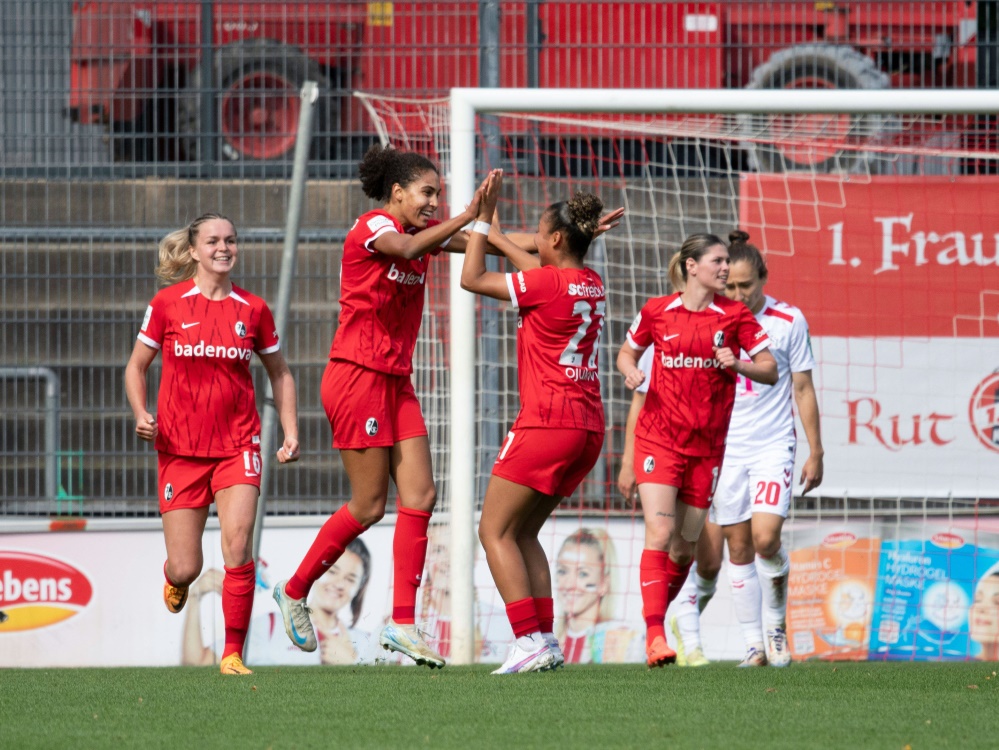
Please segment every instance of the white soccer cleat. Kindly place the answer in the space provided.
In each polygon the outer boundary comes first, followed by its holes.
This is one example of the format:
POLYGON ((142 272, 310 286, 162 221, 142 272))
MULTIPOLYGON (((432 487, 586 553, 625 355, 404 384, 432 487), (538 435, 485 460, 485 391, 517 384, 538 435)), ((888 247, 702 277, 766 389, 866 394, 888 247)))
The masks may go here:
POLYGON ((399 624, 390 619, 388 624, 382 629, 379 642, 383 649, 400 653, 410 657, 419 665, 424 665, 432 668, 442 668, 446 665, 444 658, 426 643, 423 632, 413 624, 399 624))
POLYGON ((554 669, 556 658, 550 647, 544 639, 536 639, 530 635, 517 639, 511 647, 506 660, 498 669, 491 673, 497 675, 523 673, 554 669), (530 648, 525 648, 520 645, 526 639, 530 639, 530 648))
POLYGON ((552 651, 554 658, 554 662, 551 669, 556 669, 565 665, 565 657, 560 647, 557 637, 552 633, 544 633, 543 637, 550 650, 552 651))
POLYGON ((755 646, 750 646, 742 662, 736 666, 740 668, 765 667, 767 664, 767 658, 762 649, 755 646))
POLYGON ((291 599, 285 593, 286 580, 278 583, 273 590, 273 596, 281 612, 286 632, 290 640, 300 649, 307 652, 315 651, 317 647, 317 639, 310 618, 311 610, 306 604, 304 599, 291 599))
POLYGON ((769 664, 775 667, 785 667, 791 664, 791 657, 788 645, 785 625, 781 625, 772 629, 768 629, 766 633, 767 639, 767 653, 769 664))

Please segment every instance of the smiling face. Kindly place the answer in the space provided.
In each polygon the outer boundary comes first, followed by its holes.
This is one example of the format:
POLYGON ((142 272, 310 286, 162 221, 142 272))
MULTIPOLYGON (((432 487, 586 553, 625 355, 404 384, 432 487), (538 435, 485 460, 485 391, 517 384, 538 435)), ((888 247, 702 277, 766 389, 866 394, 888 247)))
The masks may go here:
POLYGON ((440 184, 440 178, 437 172, 433 170, 426 170, 410 183, 404 187, 397 183, 393 186, 389 210, 407 227, 414 227, 418 229, 424 229, 438 208, 441 189, 440 184))
POLYGON ((596 614, 602 598, 607 595, 609 586, 608 578, 604 573, 604 565, 599 549, 593 545, 567 543, 560 552, 557 561, 555 584, 563 610, 568 617, 578 617, 591 610, 596 614))
POLYGON ((727 248, 719 244, 708 247, 697 261, 690 257, 685 261, 686 265, 688 285, 693 282, 716 293, 724 292, 729 273, 729 256, 727 248))
POLYGON ((763 291, 766 281, 765 279, 761 279, 757 270, 749 261, 739 260, 730 265, 724 292, 729 299, 743 302, 755 315, 762 309, 765 297, 763 291))
POLYGON ((208 274, 214 276, 224 276, 229 274, 234 267, 238 254, 236 232, 230 221, 223 219, 209 219, 200 225, 190 251, 198 267, 197 274, 208 274))
POLYGON ((313 587, 309 605, 314 608, 332 615, 348 605, 357 593, 363 578, 363 562, 359 556, 350 551, 345 551, 324 576, 320 578, 313 587))
POLYGON ((973 601, 968 611, 969 633, 971 638, 981 644, 999 644, 999 573, 982 578, 975 590, 973 601))

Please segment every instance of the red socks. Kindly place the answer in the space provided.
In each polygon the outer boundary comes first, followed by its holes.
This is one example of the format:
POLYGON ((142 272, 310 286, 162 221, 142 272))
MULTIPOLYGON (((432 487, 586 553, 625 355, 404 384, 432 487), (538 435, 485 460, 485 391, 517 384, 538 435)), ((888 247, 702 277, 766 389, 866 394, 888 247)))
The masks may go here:
POLYGON ((668 553, 663 551, 644 549, 641 556, 640 567, 640 577, 643 611, 647 629, 647 641, 651 642, 657 636, 665 637, 664 621, 668 603, 668 567, 670 563, 668 553))
POLYGON ((539 617, 536 609, 535 600, 531 598, 525 598, 506 605, 506 611, 514 633, 517 638, 541 631, 539 617))
POLYGON ((413 624, 415 620, 415 609, 417 593, 419 588, 426 559, 428 540, 428 530, 431 513, 399 506, 393 545, 394 572, 393 611, 392 619, 398 624, 413 624))
POLYGON ((340 557, 349 543, 366 530, 351 514, 345 504, 326 521, 295 573, 287 582, 285 592, 288 597, 294 599, 306 598, 314 582, 320 578, 340 557))
POLYGON ((242 654, 251 615, 256 577, 254 561, 251 561, 242 566, 234 568, 224 567, 225 573, 222 589, 222 605, 225 627, 225 642, 222 659, 234 653, 242 654))
POLYGON ((534 602, 541 633, 552 633, 554 629, 554 606, 552 597, 535 597, 534 602))

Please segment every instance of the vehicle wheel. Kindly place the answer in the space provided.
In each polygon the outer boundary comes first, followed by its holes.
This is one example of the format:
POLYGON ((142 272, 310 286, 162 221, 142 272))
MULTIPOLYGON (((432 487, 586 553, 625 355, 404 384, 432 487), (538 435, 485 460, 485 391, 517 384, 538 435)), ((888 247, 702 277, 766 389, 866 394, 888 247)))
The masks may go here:
MULTIPOLYGON (((751 168, 765 172, 805 171, 830 172, 853 172, 876 168, 880 158, 864 147, 883 141, 885 134, 894 128, 892 117, 880 114, 821 114, 775 115, 748 114, 740 116, 740 128, 746 139, 743 143, 751 168), (794 133, 822 133, 821 137, 806 141, 794 139, 794 133)), ((890 78, 878 68, 872 59, 850 47, 817 44, 797 46, 777 53, 755 70, 747 89, 886 89, 890 87, 890 78)))
MULTIPOLYGON (((327 134, 332 121, 328 82, 317 63, 309 59, 299 50, 270 40, 256 39, 229 45, 217 51, 215 57, 215 73, 219 92, 216 97, 218 136, 218 159, 222 161, 251 161, 262 162, 291 159, 294 152, 301 106, 300 91, 306 80, 313 80, 320 86, 320 97, 313 115, 313 134, 327 134)), ((202 160, 201 69, 196 67, 191 76, 189 85, 181 95, 178 110, 178 128, 186 155, 193 160, 202 160)))

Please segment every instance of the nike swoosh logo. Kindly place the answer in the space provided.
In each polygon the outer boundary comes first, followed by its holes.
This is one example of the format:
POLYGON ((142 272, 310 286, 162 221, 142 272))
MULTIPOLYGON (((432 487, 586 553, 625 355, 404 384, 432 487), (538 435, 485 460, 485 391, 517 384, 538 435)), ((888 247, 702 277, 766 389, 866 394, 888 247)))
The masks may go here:
POLYGON ((196 326, 200 324, 200 322, 197 322, 193 323, 182 323, 181 327, 185 330, 192 327, 196 326))
POLYGON ((654 581, 642 582, 641 585, 643 588, 653 584, 662 583, 662 581, 660 580, 656 580, 654 581))
POLYGON ((679 336, 679 334, 674 334, 668 336, 664 335, 663 337, 663 341, 668 341, 679 336))

